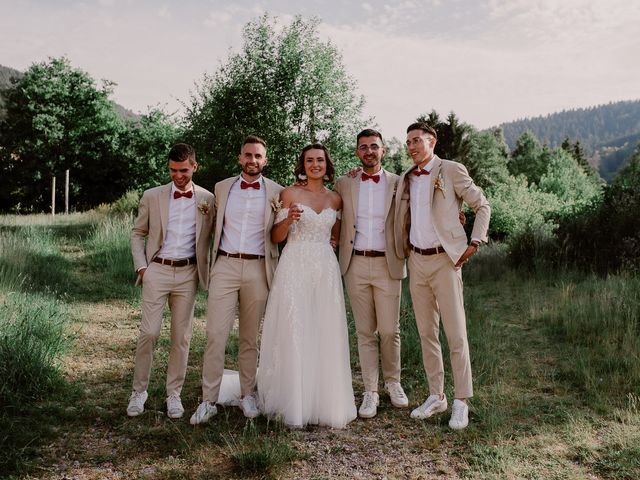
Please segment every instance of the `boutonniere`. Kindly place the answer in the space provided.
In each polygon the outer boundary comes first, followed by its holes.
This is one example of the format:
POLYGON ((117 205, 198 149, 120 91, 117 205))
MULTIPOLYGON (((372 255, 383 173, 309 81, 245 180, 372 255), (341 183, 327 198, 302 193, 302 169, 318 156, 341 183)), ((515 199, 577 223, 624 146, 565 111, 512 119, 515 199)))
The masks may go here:
POLYGON ((445 183, 444 179, 441 173, 439 173, 434 183, 434 190, 441 190, 442 194, 444 195, 446 194, 445 183))
POLYGON ((204 215, 208 215, 209 213, 209 205, 205 201, 201 201, 198 205, 197 207, 200 212, 204 215))
POLYGON ((279 200, 279 196, 276 196, 271 199, 270 204, 273 211, 276 215, 282 208, 282 204, 283 205, 281 200, 279 200))

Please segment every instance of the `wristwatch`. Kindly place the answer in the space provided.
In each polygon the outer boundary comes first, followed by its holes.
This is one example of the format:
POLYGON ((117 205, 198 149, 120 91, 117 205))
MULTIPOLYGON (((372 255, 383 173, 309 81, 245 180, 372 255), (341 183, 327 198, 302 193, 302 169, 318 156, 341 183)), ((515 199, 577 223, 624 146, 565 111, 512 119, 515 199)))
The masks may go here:
POLYGON ((476 240, 472 240, 470 243, 470 246, 472 246, 476 248, 477 249, 479 249, 480 243, 480 242, 476 240))

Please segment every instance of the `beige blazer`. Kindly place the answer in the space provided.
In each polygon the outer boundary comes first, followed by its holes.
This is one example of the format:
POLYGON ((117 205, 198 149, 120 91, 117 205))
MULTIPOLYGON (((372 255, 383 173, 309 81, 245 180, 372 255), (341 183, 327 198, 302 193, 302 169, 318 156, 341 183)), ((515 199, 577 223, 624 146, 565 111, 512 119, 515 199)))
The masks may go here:
MULTIPOLYGON (((346 274, 351 261, 356 230, 356 224, 360 186, 362 182, 361 177, 361 172, 355 177, 343 176, 337 179, 334 189, 340 194, 343 200, 343 207, 339 247, 339 262, 342 275, 346 274)), ((395 202, 396 188, 399 176, 390 172, 384 171, 386 178, 386 188, 384 210, 386 214, 385 225, 386 257, 387 263, 391 277, 395 279, 401 279, 406 277, 406 269, 404 256, 398 257, 394 241, 395 211, 395 202)))
MULTIPOLYGON (((441 159, 436 156, 434 166, 429 176, 431 183, 431 202, 433 225, 444 249, 455 265, 467 247, 467 237, 458 215, 464 200, 474 211, 476 216, 471 237, 486 242, 491 210, 489 205, 482 191, 473 181, 469 175, 465 166, 457 162, 441 159), (436 189, 436 182, 441 187, 436 189)), ((409 174, 417 166, 412 166, 400 176, 397 189, 395 235, 396 247, 398 256, 407 257, 409 252, 410 206, 409 174)))
MULTIPOLYGON (((171 196, 171 183, 145 191, 139 203, 138 212, 131 235, 131 250, 136 271, 149 265, 157 255, 163 244, 166 232, 171 196)), ((196 249, 197 267, 200 287, 204 289, 208 288, 208 280, 211 240, 215 216, 214 195, 207 190, 194 184, 194 188, 196 215, 196 249)))
MULTIPOLYGON (((273 225, 275 217, 275 213, 272 207, 272 200, 279 199, 279 195, 283 187, 263 176, 266 193, 266 198, 264 216, 265 267, 266 271, 267 284, 270 289, 272 279, 277 263, 279 256, 278 245, 271 242, 271 229, 273 225)), ((212 268, 216 261, 223 228, 226 205, 231 187, 241 176, 237 176, 228 178, 217 183, 214 188, 216 210, 218 213, 214 232, 213 255, 212 268)))

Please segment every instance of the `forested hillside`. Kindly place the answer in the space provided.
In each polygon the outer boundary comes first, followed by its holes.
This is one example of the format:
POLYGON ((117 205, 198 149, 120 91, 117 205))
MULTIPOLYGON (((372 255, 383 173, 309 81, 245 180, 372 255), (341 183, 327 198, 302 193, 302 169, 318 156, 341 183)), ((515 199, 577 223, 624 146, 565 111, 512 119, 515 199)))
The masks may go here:
POLYGON ((603 178, 610 180, 619 169, 627 162, 640 140, 640 100, 624 101, 586 108, 574 109, 538 117, 522 119, 500 125, 509 148, 513 150, 519 137, 526 131, 531 131, 542 143, 554 148, 560 145, 567 137, 573 142, 578 141, 586 151, 592 165, 598 168, 603 178))

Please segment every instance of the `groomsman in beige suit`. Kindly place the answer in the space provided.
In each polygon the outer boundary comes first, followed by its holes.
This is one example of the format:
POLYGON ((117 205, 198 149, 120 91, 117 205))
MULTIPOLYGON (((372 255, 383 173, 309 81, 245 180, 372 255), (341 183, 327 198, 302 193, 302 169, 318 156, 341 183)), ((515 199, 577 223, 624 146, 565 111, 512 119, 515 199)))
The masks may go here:
POLYGON ((394 244, 394 198, 399 176, 383 169, 381 161, 385 151, 382 135, 377 130, 367 129, 357 134, 357 146, 355 152, 362 164, 362 169, 354 176, 342 176, 336 181, 335 190, 343 197, 343 211, 339 247, 339 260, 355 321, 362 376, 365 390, 359 412, 361 418, 370 418, 376 415, 379 402, 378 386, 380 357, 382 367, 383 379, 393 405, 402 408, 408 406, 408 401, 400 382, 400 336, 399 317, 401 282, 406 275, 404 258, 397 256, 394 244))
POLYGON ((408 127, 406 145, 415 165, 400 176, 396 198, 396 216, 395 233, 398 256, 408 256, 410 288, 418 330, 420 335, 424 366, 427 376, 430 394, 426 401, 411 413, 412 418, 425 418, 448 409, 444 390, 444 370, 439 335, 439 325, 442 320, 450 352, 454 384, 454 401, 449 426, 454 429, 464 429, 468 424, 468 407, 465 400, 473 395, 472 378, 463 299, 461 267, 477 250, 481 242, 486 242, 490 216, 490 207, 481 189, 475 185, 463 164, 438 158, 433 152, 437 139, 436 131, 424 123, 414 123, 408 127), (464 201, 475 211, 475 221, 469 246, 465 232, 459 221, 459 212, 464 201))
POLYGON ((257 340, 260 324, 265 310, 269 289, 279 255, 278 246, 271 241, 271 230, 275 214, 272 202, 278 199, 282 186, 262 176, 261 172, 267 163, 266 144, 260 137, 250 136, 244 140, 238 160, 242 170, 240 175, 223 180, 215 185, 215 200, 217 215, 215 230, 207 315, 207 344, 203 358, 202 402, 190 419, 191 424, 199 424, 207 421, 217 413, 217 403, 224 370, 225 346, 236 316, 236 307, 239 302, 239 352, 238 359, 241 395, 240 406, 245 416, 253 418, 259 415, 255 394, 256 373, 258 356, 257 340))
POLYGON ((140 201, 137 217, 131 235, 131 246, 134 265, 138 274, 138 283, 142 281, 142 317, 136 351, 133 387, 127 410, 128 416, 138 416, 144 411, 155 342, 160 334, 164 306, 168 301, 171 312, 171 346, 168 363, 166 384, 167 400, 167 413, 170 418, 179 418, 185 413, 179 396, 184 382, 192 330, 192 322, 197 286, 207 287, 211 240, 215 214, 213 194, 192 182, 192 175, 198 168, 193 148, 185 144, 176 144, 169 152, 169 174, 173 182, 145 191, 140 201))

